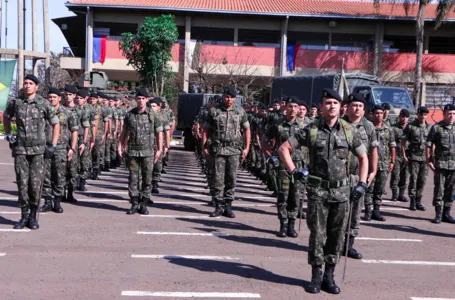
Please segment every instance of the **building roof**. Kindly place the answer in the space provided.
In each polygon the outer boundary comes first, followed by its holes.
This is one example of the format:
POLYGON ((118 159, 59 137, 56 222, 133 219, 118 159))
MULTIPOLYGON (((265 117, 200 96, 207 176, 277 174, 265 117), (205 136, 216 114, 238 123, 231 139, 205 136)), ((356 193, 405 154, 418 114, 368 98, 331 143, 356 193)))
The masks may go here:
MULTIPOLYGON (((411 19, 416 17, 418 9, 418 5, 411 5, 407 13, 402 3, 382 3, 379 8, 375 8, 372 1, 364 0, 69 0, 66 6, 84 6, 141 9, 177 11, 185 11, 248 14, 269 15, 310 16, 319 16, 352 18, 395 19, 411 19)), ((425 13, 425 19, 433 19, 436 17, 437 4, 428 4, 425 13)), ((455 19, 455 12, 451 11, 447 16, 447 20, 455 19)))

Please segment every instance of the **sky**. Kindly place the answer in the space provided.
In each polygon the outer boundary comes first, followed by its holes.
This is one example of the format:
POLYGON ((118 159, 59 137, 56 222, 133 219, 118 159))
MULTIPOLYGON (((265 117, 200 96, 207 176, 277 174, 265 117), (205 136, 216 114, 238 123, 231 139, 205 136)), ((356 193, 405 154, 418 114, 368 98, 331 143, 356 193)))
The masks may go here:
MULTIPOLYGON (((18 44, 17 21, 17 4, 18 0, 0 0, 2 3, 2 16, 1 39, 1 48, 6 48, 17 49, 18 44), (8 30, 7 38, 5 41, 5 34, 6 22, 7 20, 8 30), (6 1, 8 2, 7 7, 6 6, 6 1), (8 13, 5 12, 7 8, 8 13)), ((59 27, 52 22, 52 19, 62 17, 74 15, 64 5, 67 0, 48 0, 49 26, 49 32, 50 50, 59 53, 63 51, 63 47, 67 47, 68 44, 59 27)), ((44 52, 43 21, 42 0, 36 0, 37 7, 38 39, 38 51, 44 52)), ((26 0, 26 50, 32 50, 32 33, 31 0, 26 0)))

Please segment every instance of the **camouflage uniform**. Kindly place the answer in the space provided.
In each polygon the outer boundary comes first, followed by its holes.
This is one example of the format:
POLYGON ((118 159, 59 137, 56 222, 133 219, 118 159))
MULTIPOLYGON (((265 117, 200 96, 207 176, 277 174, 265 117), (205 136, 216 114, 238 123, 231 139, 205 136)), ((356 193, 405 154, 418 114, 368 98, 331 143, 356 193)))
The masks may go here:
POLYGON ((350 195, 350 179, 348 170, 349 158, 349 151, 352 151, 354 155, 359 156, 364 154, 366 150, 359 137, 344 120, 339 119, 331 130, 324 119, 320 119, 297 133, 288 140, 293 149, 298 149, 303 145, 307 145, 310 150, 310 167, 307 187, 308 197, 308 207, 307 224, 310 231, 308 259, 308 263, 312 265, 321 265, 325 263, 333 265, 338 263, 340 254, 343 244, 347 224, 350 195))
MULTIPOLYGON (((78 178, 80 164, 79 153, 79 148, 77 148, 75 153, 73 153, 73 158, 68 164, 68 168, 67 181, 68 187, 70 187, 75 190, 78 186, 77 182, 78 178)), ((67 109, 71 111, 75 116, 77 122, 78 130, 78 142, 77 147, 83 142, 83 138, 84 128, 85 128, 82 124, 86 125, 88 124, 84 114, 82 113, 82 109, 76 105, 72 107, 67 106, 67 109)))
MULTIPOLYGON (((274 192, 275 193, 271 196, 276 196, 278 195, 281 184, 280 184, 278 175, 277 170, 273 168, 271 164, 266 164, 267 168, 268 180, 268 188, 274 192)), ((281 118, 282 114, 279 110, 275 110, 268 113, 264 120, 263 128, 266 132, 276 124, 278 123, 281 118)))
MULTIPOLYGON (((170 128, 172 124, 175 124, 175 117, 173 111, 168 106, 167 108, 166 106, 165 111, 167 115, 167 118, 169 122, 169 123, 170 128)), ((168 151, 164 157, 163 158, 163 167, 166 166, 167 166, 167 161, 168 163, 170 150, 169 148, 168 151)), ((172 140, 172 136, 173 132, 170 133, 171 137, 170 137, 172 140)))
POLYGON ((117 138, 114 133, 115 133, 115 124, 119 119, 118 110, 114 107, 108 106, 110 107, 106 107, 110 112, 111 117, 112 115, 111 122, 112 122, 110 130, 110 136, 111 137, 106 140, 105 151, 104 164, 106 169, 111 167, 111 161, 115 158, 116 148, 113 149, 114 140, 118 139, 117 138), (111 155, 114 153, 114 156, 111 155))
MULTIPOLYGON (((397 200, 405 202, 408 200, 403 196, 407 186, 407 182, 408 172, 407 166, 404 161, 403 155, 401 149, 396 150, 396 157, 394 166, 391 175, 390 183, 390 187, 392 191, 392 200, 395 201, 397 200)), ((394 132, 395 141, 398 148, 400 147, 402 139, 405 135, 404 132, 405 128, 399 122, 394 124, 391 128, 394 132)))
POLYGON ((97 105, 90 108, 95 111, 96 117, 99 121, 96 139, 95 140, 95 144, 92 150, 92 166, 94 174, 95 179, 99 173, 100 169, 100 165, 103 163, 104 165, 105 143, 107 141, 103 141, 103 137, 105 128, 105 122, 109 122, 112 117, 109 110, 102 104, 95 104, 97 105))
MULTIPOLYGON (((90 171, 92 167, 92 153, 90 150, 90 142, 92 138, 92 127, 95 127, 98 116, 95 110, 92 110, 91 105, 85 105, 84 107, 80 107, 78 111, 78 115, 80 115, 81 120, 81 124, 83 128, 89 128, 87 139, 85 145, 85 149, 80 158, 80 177, 84 182, 88 179, 90 171)), ((83 134, 79 135, 78 142, 78 147, 84 142, 83 138, 83 134)), ((81 190, 85 190, 84 186, 81 186, 81 190)))
MULTIPOLYGON (((163 156, 162 154, 155 164, 153 168, 153 174, 152 179, 153 191, 154 193, 158 193, 157 186, 161 179, 161 174, 163 167, 163 156)), ((157 114, 163 129, 163 144, 165 143, 165 139, 164 134, 165 136, 166 132, 170 130, 169 119, 168 121, 168 116, 163 110, 159 112, 157 112, 157 114)), ((155 143, 155 150, 157 150, 157 146, 155 143)))
MULTIPOLYGON (((121 107, 114 107, 115 112, 114 117, 115 120, 118 120, 118 127, 116 136, 112 136, 110 151, 111 166, 116 167, 118 166, 117 150, 118 146, 118 139, 119 139, 122 127, 121 128, 121 123, 124 119, 125 115, 125 113, 121 107)), ((115 126, 114 129, 115 131, 115 126)))

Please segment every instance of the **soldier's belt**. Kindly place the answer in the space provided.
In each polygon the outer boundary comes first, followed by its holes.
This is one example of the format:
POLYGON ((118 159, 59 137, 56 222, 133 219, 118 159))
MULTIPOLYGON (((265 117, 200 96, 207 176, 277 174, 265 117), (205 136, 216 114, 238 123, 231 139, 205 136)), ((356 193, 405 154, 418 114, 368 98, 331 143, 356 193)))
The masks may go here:
POLYGON ((441 156, 440 158, 439 156, 437 160, 442 161, 452 161, 454 160, 454 156, 441 156))
POLYGON ((18 143, 19 146, 28 147, 41 146, 45 146, 45 143, 41 141, 22 141, 18 143))
POLYGON ((350 181, 349 178, 344 179, 339 181, 329 181, 323 180, 319 177, 311 176, 312 175, 308 176, 308 184, 310 185, 317 186, 323 188, 338 188, 350 185, 350 181))
POLYGON ((149 145, 130 145, 129 144, 128 149, 135 151, 149 150, 151 149, 149 145))
POLYGON ((231 147, 229 146, 236 147, 241 145, 241 144, 237 142, 222 142, 221 141, 220 146, 225 147, 231 147))

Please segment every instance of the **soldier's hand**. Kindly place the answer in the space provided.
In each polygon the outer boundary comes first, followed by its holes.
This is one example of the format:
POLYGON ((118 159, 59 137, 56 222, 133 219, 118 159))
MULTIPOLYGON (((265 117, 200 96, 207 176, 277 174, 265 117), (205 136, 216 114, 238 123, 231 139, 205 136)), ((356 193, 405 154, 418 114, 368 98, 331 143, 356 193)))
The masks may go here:
POLYGON ((367 182, 368 186, 370 186, 374 179, 376 175, 376 173, 370 173, 368 177, 367 182))
POLYGON ((434 162, 429 161, 431 162, 427 162, 428 165, 430 169, 434 172, 435 171, 435 167, 433 163, 434 162))
POLYGON ((242 157, 242 162, 245 160, 248 154, 249 150, 248 148, 247 148, 243 150, 242 157))
POLYGON ((394 167, 394 163, 390 163, 388 171, 388 173, 391 173, 394 167))
POLYGON ((85 149, 85 143, 82 143, 79 147, 79 155, 82 155, 85 149))
POLYGON ((55 153, 56 147, 55 145, 52 145, 48 146, 45 150, 44 157, 48 159, 53 157, 54 153, 55 153))
POLYGON ((354 202, 358 202, 362 196, 363 197, 365 195, 367 187, 367 184, 363 182, 359 182, 354 189, 351 195, 351 200, 354 202))
POLYGON ((70 148, 68 152, 68 160, 69 162, 72 161, 75 150, 71 148, 70 148))
POLYGON ((154 162, 155 165, 156 163, 159 159, 161 157, 162 153, 160 150, 158 150, 155 155, 154 162))
POLYGON ((409 158, 408 160, 407 156, 404 156, 403 158, 406 165, 409 163, 409 158))
POLYGON ((300 169, 296 168, 291 172, 291 176, 292 176, 294 181, 299 181, 305 184, 307 182, 308 176, 309 174, 308 169, 300 169))
POLYGON ((208 158, 210 157, 210 154, 208 149, 206 147, 203 151, 204 155, 208 158))
POLYGON ((122 152, 122 148, 120 144, 119 145, 119 146, 117 150, 119 160, 122 160, 123 153, 122 152))
POLYGON ((90 145, 90 150, 91 152, 95 144, 95 141, 93 140, 91 140, 90 145))

